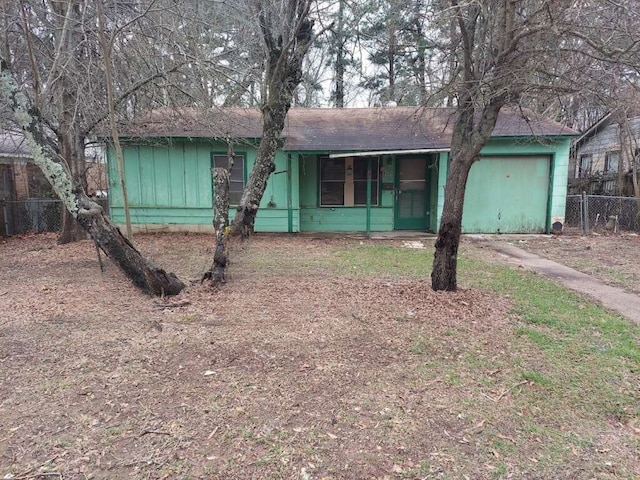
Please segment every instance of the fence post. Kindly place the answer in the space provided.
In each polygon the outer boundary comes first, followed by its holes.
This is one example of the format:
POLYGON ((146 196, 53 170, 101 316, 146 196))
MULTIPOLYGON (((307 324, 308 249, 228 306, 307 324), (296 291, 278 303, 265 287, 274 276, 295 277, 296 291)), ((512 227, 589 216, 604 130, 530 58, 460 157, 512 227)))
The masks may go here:
POLYGON ((586 236, 589 232, 589 215, 588 200, 588 196, 584 190, 582 193, 582 200, 581 204, 582 208, 581 214, 582 220, 582 233, 586 236))

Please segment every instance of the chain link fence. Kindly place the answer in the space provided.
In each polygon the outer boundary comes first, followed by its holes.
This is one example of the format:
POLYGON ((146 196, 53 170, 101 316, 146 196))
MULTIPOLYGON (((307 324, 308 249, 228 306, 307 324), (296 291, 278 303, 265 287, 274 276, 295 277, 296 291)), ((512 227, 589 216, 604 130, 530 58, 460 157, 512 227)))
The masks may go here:
MULTIPOLYGON (((640 210, 638 206, 639 201, 634 197, 627 197, 588 195, 567 195, 565 222, 567 227, 580 229, 584 234, 593 231, 640 231, 640 210)), ((14 201, 0 201, 0 235, 16 235, 29 232, 59 232, 62 224, 62 201, 53 199, 41 199, 31 198, 26 200, 14 201)), ((108 215, 108 199, 97 199, 97 201, 108 215)))
POLYGON ((565 222, 567 227, 579 228, 584 234, 594 231, 598 232, 640 231, 640 211, 638 207, 639 200, 634 197, 627 197, 592 195, 581 194, 583 195, 567 195, 565 222))
MULTIPOLYGON (((0 201, 0 235, 11 236, 31 232, 37 233, 42 232, 59 232, 62 225, 62 218, 63 206, 60 200, 52 199, 30 198, 25 200, 13 201, 0 201)), ((108 199, 98 199, 97 201, 108 215, 108 199)))

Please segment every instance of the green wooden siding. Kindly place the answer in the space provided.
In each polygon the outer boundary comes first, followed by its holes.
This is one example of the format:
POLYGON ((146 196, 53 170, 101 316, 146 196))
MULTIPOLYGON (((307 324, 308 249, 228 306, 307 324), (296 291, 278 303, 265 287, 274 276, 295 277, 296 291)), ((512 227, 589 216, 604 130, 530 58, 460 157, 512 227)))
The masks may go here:
MULTIPOLYGON (((489 232, 539 231, 547 228, 551 222, 564 219, 567 174, 570 139, 564 138, 546 139, 542 142, 520 138, 491 140, 482 152, 483 157, 492 157, 474 165, 468 185, 468 197, 463 220, 464 231, 489 232), (537 175, 537 186, 533 189, 530 177, 537 175), (538 159, 527 163, 525 157, 538 159), (509 163, 505 155, 516 161, 509 163), (510 213, 507 208, 518 208, 510 213), (499 215, 501 222, 495 223, 499 215)), ((124 143, 125 166, 132 222, 139 225, 151 225, 162 228, 175 225, 187 230, 203 230, 212 227, 212 206, 211 153, 226 154, 227 146, 222 142, 199 140, 176 139, 169 141, 142 144, 124 143)), ((256 231, 270 232, 327 231, 366 231, 366 207, 319 207, 319 158, 327 152, 278 152, 275 159, 276 169, 269 181, 256 219, 256 231)), ((381 167, 379 205, 371 207, 371 231, 388 231, 394 229, 394 191, 382 189, 382 183, 395 184, 396 156, 380 156, 381 167)), ((429 202, 428 228, 436 232, 441 218, 449 156, 446 151, 435 155, 436 162, 429 166, 428 176, 429 202)), ((124 223, 122 199, 113 151, 108 151, 111 214, 116 223, 124 223)), ((245 157, 245 180, 255 161, 256 149, 246 142, 235 146, 236 153, 245 157)))
MULTIPOLYGON (((212 223, 212 208, 179 208, 173 207, 169 208, 155 207, 131 207, 130 212, 131 220, 133 224, 152 224, 169 225, 173 224, 178 225, 207 225, 212 223)), ((118 219, 125 217, 122 206, 111 206, 111 215, 115 218, 117 223, 121 223, 118 219)))
MULTIPOLYGON (((211 154, 226 154, 227 145, 219 142, 194 142, 185 140, 155 145, 124 144, 125 172, 132 224, 153 224, 161 226, 174 225, 212 225, 213 194, 211 172, 211 154)), ((288 203, 287 174, 288 154, 279 151, 275 159, 276 172, 269 180, 256 220, 255 231, 299 232, 298 189, 298 170, 297 155, 292 154, 291 202, 288 203), (289 203, 293 206, 290 215, 288 207, 289 203)), ((117 223, 124 223, 124 215, 117 171, 114 161, 109 161, 111 215, 117 223)), ((255 149, 250 147, 235 147, 235 153, 244 156, 244 171, 245 181, 255 162, 255 149)), ((109 151, 110 160, 114 152, 109 151)))
MULTIPOLYGON (((301 223, 302 231, 321 232, 362 232, 366 231, 366 207, 321 207, 315 208, 307 207, 301 209, 301 223)), ((393 230, 393 208, 371 208, 371 231, 389 231, 393 230)))
POLYGON ((465 198, 462 228, 464 233, 542 233, 546 232, 549 186, 550 156, 490 157, 484 156, 472 166, 465 194, 465 198))
MULTIPOLYGON (((125 161, 125 175, 130 206, 135 209, 140 207, 168 209, 175 208, 209 208, 212 204, 212 194, 210 164, 210 153, 213 146, 205 143, 197 144, 180 143, 172 145, 125 145, 123 149, 125 161)), ((116 210, 122 207, 122 197, 119 186, 120 181, 115 162, 111 160, 113 154, 110 150, 109 158, 110 203, 116 210)))
MULTIPOLYGON (((276 153, 275 163, 276 167, 274 172, 270 177, 256 217, 255 232, 289 232, 288 192, 287 183, 289 176, 287 172, 288 160, 288 153, 280 151, 276 153)), ((297 155, 291 153, 291 179, 292 185, 291 189, 292 221, 291 232, 300 232, 300 222, 298 206, 298 168, 297 155)), ((247 163, 247 172, 251 171, 255 162, 255 151, 247 163)))

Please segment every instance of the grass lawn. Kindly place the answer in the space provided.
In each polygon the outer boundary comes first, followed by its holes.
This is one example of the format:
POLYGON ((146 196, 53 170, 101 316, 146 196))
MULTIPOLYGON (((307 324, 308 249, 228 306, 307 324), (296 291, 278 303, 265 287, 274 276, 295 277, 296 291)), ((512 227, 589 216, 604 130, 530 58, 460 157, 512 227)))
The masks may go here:
MULTIPOLYGON (((0 318, 0 478, 108 478, 465 479, 597 479, 640 478, 640 328, 539 276, 490 261, 483 251, 464 244, 460 254, 459 293, 433 293, 429 287, 431 251, 403 248, 401 242, 273 237, 258 237, 235 251, 228 284, 216 292, 196 283, 178 297, 163 303, 136 293, 112 265, 100 275, 91 244, 57 247, 51 237, 40 236, 0 242, 0 298, 6 314, 0 318)), ((184 279, 197 279, 211 259, 210 238, 197 235, 137 236, 139 249, 184 279)))

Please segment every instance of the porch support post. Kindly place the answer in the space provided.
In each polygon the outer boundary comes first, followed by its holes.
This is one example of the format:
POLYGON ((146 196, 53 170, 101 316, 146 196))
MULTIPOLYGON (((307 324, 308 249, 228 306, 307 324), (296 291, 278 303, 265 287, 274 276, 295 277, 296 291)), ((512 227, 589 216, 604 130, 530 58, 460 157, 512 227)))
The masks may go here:
POLYGON ((7 235, 6 229, 5 227, 6 223, 5 216, 5 201, 2 199, 0 199, 0 237, 3 237, 7 235))
POLYGON ((366 235, 368 239, 370 237, 371 229, 371 198, 372 184, 371 186, 372 173, 371 169, 372 165, 372 158, 368 156, 367 161, 367 177, 366 200, 366 235))
POLYGON ((287 172, 286 176, 287 182, 287 199, 288 229, 288 233, 293 233, 293 220, 292 197, 292 155, 288 153, 287 158, 287 172))

